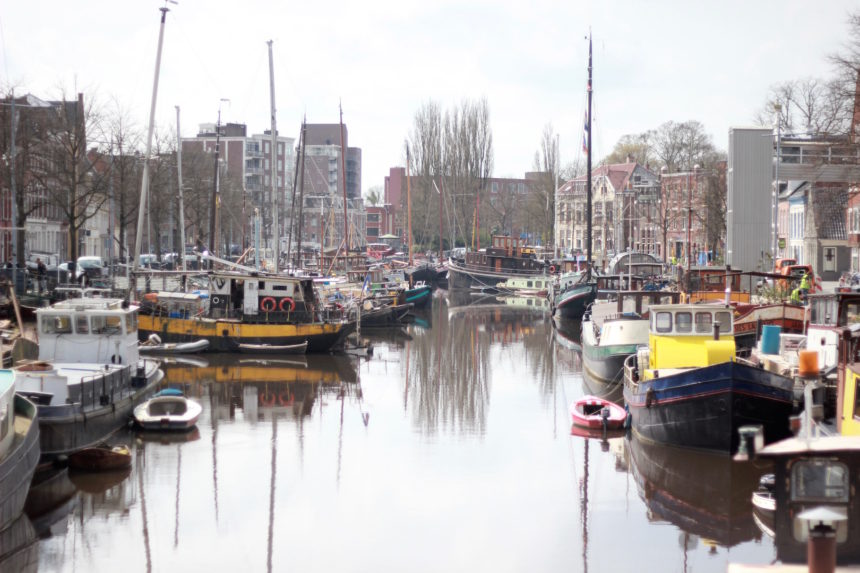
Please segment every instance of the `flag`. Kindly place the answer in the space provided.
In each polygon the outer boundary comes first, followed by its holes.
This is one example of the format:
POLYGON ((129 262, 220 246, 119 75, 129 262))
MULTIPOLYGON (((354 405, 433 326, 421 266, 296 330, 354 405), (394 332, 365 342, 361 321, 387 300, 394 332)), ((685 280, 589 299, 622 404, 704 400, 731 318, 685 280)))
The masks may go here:
POLYGON ((589 121, 588 112, 586 111, 584 119, 583 141, 582 142, 583 148, 583 152, 589 153, 587 136, 590 129, 590 125, 589 121))
POLYGON ((362 289, 362 293, 361 296, 364 297, 367 293, 369 289, 370 285, 370 274, 368 273, 365 278, 362 289))

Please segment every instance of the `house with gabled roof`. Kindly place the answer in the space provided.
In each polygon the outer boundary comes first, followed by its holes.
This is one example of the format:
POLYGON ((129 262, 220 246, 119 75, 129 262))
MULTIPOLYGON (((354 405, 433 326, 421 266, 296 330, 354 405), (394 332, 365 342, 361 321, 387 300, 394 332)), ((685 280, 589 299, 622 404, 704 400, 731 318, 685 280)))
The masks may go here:
MULTIPOLYGON (((631 249, 641 252, 654 253, 656 248, 655 202, 659 194, 660 185, 658 176, 646 167, 634 162, 602 165, 592 170, 592 255, 596 265, 602 268, 616 253, 631 249)), ((586 188, 586 175, 584 174, 567 182, 558 189, 558 221, 556 241, 566 253, 584 254, 586 250, 587 231, 586 212, 587 199, 586 188)))

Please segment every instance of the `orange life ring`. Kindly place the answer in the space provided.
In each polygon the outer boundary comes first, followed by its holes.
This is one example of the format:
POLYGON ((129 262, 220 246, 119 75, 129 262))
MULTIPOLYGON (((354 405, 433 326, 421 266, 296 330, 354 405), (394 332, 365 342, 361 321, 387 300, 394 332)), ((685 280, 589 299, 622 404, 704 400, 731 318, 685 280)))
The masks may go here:
POLYGON ((295 309, 295 303, 293 299, 289 297, 285 297, 280 299, 279 304, 279 308, 282 312, 285 311, 285 303, 289 305, 288 311, 291 312, 295 309))
POLYGON ((553 265, 552 264, 549 268, 549 272, 551 273, 555 273, 556 269, 557 268, 553 265))
POLYGON ((275 393, 267 394, 264 393, 260 395, 259 399, 262 406, 274 406, 276 398, 275 393))
POLYGON ((284 391, 279 394, 278 397, 279 404, 282 406, 292 406, 294 402, 294 397, 292 393, 288 391, 284 391))
POLYGON ((277 303, 273 297, 266 297, 261 300, 260 305, 261 310, 265 312, 270 312, 274 311, 277 307, 277 303))

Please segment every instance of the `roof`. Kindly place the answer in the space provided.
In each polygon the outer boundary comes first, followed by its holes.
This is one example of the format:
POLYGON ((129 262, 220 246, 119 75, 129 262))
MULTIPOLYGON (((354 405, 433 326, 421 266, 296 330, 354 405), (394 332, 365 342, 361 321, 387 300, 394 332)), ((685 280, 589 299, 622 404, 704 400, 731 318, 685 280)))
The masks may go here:
POLYGON ((842 187, 824 187, 816 188, 812 191, 815 200, 811 201, 818 240, 847 240, 845 215, 848 199, 847 190, 842 187))
POLYGON ((801 438, 789 438, 769 445, 758 451, 756 455, 767 456, 789 456, 807 453, 854 452, 860 452, 860 437, 854 436, 843 436, 824 436, 811 439, 801 438))
MULTIPOLYGON (((620 191, 628 187, 629 180, 639 164, 635 162, 603 165, 596 168, 592 169, 592 180, 601 177, 607 177, 611 185, 615 191, 620 191)), ((586 182, 586 173, 567 182, 560 188, 560 192, 572 192, 575 182, 586 182)))

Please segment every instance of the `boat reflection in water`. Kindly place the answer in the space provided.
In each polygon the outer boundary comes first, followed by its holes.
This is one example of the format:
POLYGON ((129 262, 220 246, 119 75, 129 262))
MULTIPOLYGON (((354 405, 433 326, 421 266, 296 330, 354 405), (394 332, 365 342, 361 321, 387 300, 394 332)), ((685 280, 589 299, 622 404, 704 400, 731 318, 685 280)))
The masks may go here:
POLYGON ((316 355, 280 357, 272 356, 209 356, 206 366, 201 366, 175 362, 163 365, 171 386, 183 388, 188 395, 201 397, 208 393, 211 419, 230 420, 235 418, 237 409, 243 411, 245 420, 267 419, 273 415, 285 415, 306 416, 311 413, 317 396, 318 389, 339 388, 342 382, 353 383, 358 380, 353 358, 343 355, 316 355), (203 386, 210 386, 205 392, 203 386))
POLYGON ((728 456, 655 444, 632 437, 627 440, 633 474, 639 488, 639 493, 649 510, 649 521, 664 521, 675 525, 686 534, 697 536, 712 546, 730 547, 754 539, 760 539, 761 534, 752 517, 751 495, 758 485, 760 476, 771 471, 772 465, 761 460, 753 462, 735 462, 728 456))

